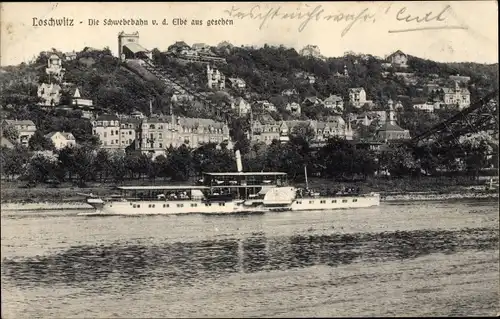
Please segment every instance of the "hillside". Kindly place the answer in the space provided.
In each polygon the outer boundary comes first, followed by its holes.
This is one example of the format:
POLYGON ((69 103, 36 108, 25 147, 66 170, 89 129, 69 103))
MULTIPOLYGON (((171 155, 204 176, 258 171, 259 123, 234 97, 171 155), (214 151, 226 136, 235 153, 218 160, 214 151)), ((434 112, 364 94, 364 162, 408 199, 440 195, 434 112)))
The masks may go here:
MULTIPOLYGON (((473 100, 486 92, 498 87, 498 64, 488 65, 473 63, 441 63, 409 56, 408 67, 404 70, 382 67, 384 62, 370 55, 351 55, 323 60, 301 56, 292 48, 265 46, 259 49, 231 47, 211 48, 212 53, 225 58, 227 63, 216 65, 226 78, 235 77, 243 79, 247 85, 245 90, 236 90, 227 84, 224 95, 206 87, 206 66, 202 64, 181 62, 157 49, 153 50, 153 59, 174 81, 191 92, 203 93, 207 99, 171 103, 173 88, 150 75, 140 74, 111 55, 110 49, 96 50, 87 48, 78 53, 75 60, 62 62, 66 70, 63 83, 63 93, 62 104, 68 103, 73 88, 78 87, 83 96, 92 100, 103 111, 129 114, 136 109, 149 114, 149 102, 153 101, 154 112, 168 112, 172 109, 179 115, 208 117, 231 120, 235 116, 228 110, 231 97, 243 96, 249 101, 268 100, 275 104, 278 110, 273 116, 277 119, 302 118, 320 119, 333 113, 321 106, 303 107, 302 115, 294 118, 284 107, 289 102, 303 102, 304 98, 314 96, 323 99, 335 94, 347 99, 349 88, 364 87, 368 99, 373 100, 375 108, 384 109, 388 99, 401 100, 406 112, 412 112, 411 98, 426 98, 428 93, 423 87, 428 82, 438 79, 443 83, 449 82, 448 77, 454 75, 469 76, 471 81, 467 84, 473 100), (282 90, 295 89, 298 94, 290 97, 281 95, 282 90), (411 82, 399 75, 402 70, 411 75, 411 82), (314 84, 306 79, 311 76, 315 78, 314 84), (348 72, 348 77, 343 76, 344 72, 348 72)), ((0 69, 2 73, 0 82, 3 92, 0 102, 3 106, 12 105, 23 106, 36 103, 36 84, 49 80, 44 72, 48 54, 41 53, 33 63, 0 69)), ((348 102, 344 113, 353 111, 348 102)), ((400 120, 411 117, 403 115, 400 120)))

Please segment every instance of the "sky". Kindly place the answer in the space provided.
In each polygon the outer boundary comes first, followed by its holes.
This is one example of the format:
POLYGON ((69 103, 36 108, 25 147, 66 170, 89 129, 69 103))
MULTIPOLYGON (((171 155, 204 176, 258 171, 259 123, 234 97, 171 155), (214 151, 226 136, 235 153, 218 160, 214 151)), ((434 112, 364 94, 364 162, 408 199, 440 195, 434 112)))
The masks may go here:
POLYGON ((120 31, 140 33, 140 45, 149 49, 157 48, 163 50, 176 41, 184 41, 189 44, 202 42, 213 46, 225 40, 235 45, 284 45, 298 50, 309 44, 317 45, 326 57, 338 57, 349 51, 383 57, 397 50, 416 56, 442 62, 463 62, 498 63, 498 6, 496 1, 457 1, 381 2, 264 2, 159 3, 155 2, 113 3, 96 2, 92 3, 73 2, 69 3, 46 2, 42 3, 1 3, 0 65, 5 66, 28 62, 40 52, 55 48, 63 52, 82 49, 87 46, 100 49, 108 46, 116 56, 118 51, 117 36, 120 31), (137 19, 148 20, 148 26, 103 25, 106 19, 137 19), (32 26, 49 18, 73 20, 73 26, 32 26), (221 25, 207 26, 207 20, 232 19, 233 25, 221 25), (187 25, 174 25, 174 19, 186 19, 187 25), (100 20, 99 26, 89 25, 89 19, 100 20), (203 26, 191 25, 192 20, 203 20, 203 26), (164 18, 169 25, 161 25, 164 18), (159 25, 152 25, 152 20, 156 20, 159 25))

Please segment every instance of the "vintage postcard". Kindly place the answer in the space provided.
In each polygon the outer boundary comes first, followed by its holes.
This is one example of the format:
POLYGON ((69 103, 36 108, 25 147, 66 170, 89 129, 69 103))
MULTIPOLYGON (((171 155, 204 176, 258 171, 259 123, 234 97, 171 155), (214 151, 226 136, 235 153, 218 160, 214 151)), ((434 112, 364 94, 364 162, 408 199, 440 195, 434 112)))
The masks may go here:
POLYGON ((499 313, 498 116, 498 5, 496 1, 324 2, 49 2, 0 2, 1 242, 1 318, 123 318, 441 316, 491 316, 499 313))

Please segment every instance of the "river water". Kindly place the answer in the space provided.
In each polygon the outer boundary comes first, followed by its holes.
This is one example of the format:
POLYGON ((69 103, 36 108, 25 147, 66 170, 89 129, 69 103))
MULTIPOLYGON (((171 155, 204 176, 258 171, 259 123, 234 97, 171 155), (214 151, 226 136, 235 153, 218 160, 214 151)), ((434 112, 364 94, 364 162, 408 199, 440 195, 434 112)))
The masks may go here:
POLYGON ((499 310, 499 222, 497 201, 471 201, 385 203, 376 208, 315 212, 290 212, 259 215, 225 216, 188 215, 184 216, 102 217, 75 216, 77 212, 4 212, 1 217, 2 291, 2 318, 131 318, 160 317, 274 317, 297 316, 447 316, 496 315, 499 310))

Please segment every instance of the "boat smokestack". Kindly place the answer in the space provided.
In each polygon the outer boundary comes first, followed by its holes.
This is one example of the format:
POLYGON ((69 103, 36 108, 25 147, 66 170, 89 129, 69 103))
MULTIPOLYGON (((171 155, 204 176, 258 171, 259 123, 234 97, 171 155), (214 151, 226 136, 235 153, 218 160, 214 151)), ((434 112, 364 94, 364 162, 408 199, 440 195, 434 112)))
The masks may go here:
POLYGON ((242 172, 243 170, 242 164, 241 155, 239 150, 236 150, 235 153, 237 169, 238 172, 242 172))

